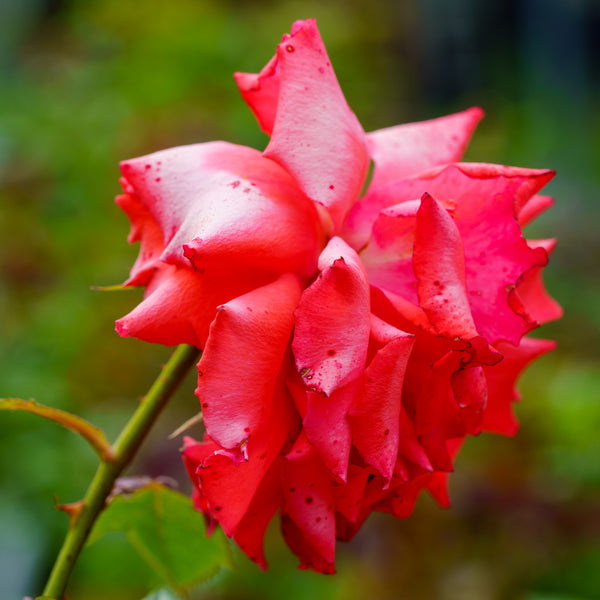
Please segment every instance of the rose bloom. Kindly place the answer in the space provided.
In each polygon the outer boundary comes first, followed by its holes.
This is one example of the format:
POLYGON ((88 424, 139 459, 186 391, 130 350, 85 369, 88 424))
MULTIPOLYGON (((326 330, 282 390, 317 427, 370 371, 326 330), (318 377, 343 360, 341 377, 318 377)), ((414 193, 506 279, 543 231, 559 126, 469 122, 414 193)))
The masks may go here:
POLYGON ((553 202, 537 192, 553 177, 552 171, 458 162, 483 112, 476 108, 438 119, 365 133, 344 99, 314 20, 297 21, 260 74, 235 74, 238 88, 270 140, 264 152, 219 141, 175 148, 121 163, 123 194, 116 199, 131 221, 130 242, 142 242, 138 258, 125 285, 146 287, 144 301, 116 323, 119 334, 166 345, 189 344, 202 348, 197 390, 207 434, 200 443, 186 437, 183 458, 194 485, 193 500, 212 528, 217 522, 251 559, 266 567, 262 540, 269 521, 279 512, 283 537, 303 567, 326 573, 334 572, 335 539, 350 540, 373 510, 407 518, 422 490, 428 490, 442 507, 448 505, 447 478, 464 437, 486 431, 512 435, 518 427, 512 411, 516 379, 528 362, 554 348, 554 342, 522 337, 539 324, 561 316, 560 307, 546 293, 540 276, 554 240, 525 240, 520 229, 553 202))

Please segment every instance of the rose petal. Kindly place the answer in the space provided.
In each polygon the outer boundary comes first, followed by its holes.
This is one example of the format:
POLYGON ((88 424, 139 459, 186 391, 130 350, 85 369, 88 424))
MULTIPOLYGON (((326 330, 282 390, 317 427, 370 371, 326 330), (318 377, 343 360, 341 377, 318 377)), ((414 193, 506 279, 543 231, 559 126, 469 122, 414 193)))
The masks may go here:
POLYGON ((371 307, 374 314, 401 330, 412 333, 420 333, 425 332, 435 335, 436 333, 423 309, 402 297, 384 289, 379 289, 373 286, 371 288, 371 307))
POLYGON ((447 450, 448 431, 452 426, 451 420, 452 410, 455 406, 451 389, 451 377, 459 369, 462 360, 468 358, 465 352, 450 351, 432 365, 430 374, 423 386, 417 402, 415 423, 418 436, 434 468, 446 471, 452 471, 452 462, 447 450))
MULTIPOLYGON (((270 484, 263 482, 271 466, 280 454, 292 431, 297 428, 297 420, 291 399, 284 388, 284 371, 280 376, 262 421, 256 431, 243 448, 247 460, 239 460, 231 453, 224 453, 219 449, 203 460, 197 473, 202 491, 208 502, 213 516, 221 525, 228 536, 235 535, 238 527, 249 511, 255 495, 260 493, 261 486, 270 484)), ((250 522, 244 526, 253 527, 250 522)), ((268 518, 265 514, 259 519, 268 518)))
POLYGON ((420 122, 404 124, 367 133, 368 145, 375 167, 370 188, 374 189, 391 181, 406 177, 435 166, 460 161, 474 130, 484 114, 480 108, 475 107, 455 114, 420 122))
POLYGON ((450 437, 464 436, 468 434, 473 435, 477 435, 481 430, 481 425, 487 402, 488 393, 487 384, 484 372, 482 366, 476 366, 471 368, 465 368, 455 372, 452 376, 451 382, 453 394, 457 405, 459 409, 459 413, 458 417, 461 421, 461 425, 458 429, 458 435, 455 434, 450 437))
MULTIPOLYGON (((365 245, 370 236, 372 226, 383 208, 401 201, 387 184, 413 175, 436 166, 459 161, 477 124, 483 116, 483 111, 478 108, 472 108, 463 112, 427 121, 405 124, 372 132, 367 134, 368 147, 375 165, 372 180, 364 197, 354 204, 344 222, 341 234, 352 247, 359 250, 365 245)), ((423 195, 422 191, 412 196, 417 199, 423 195)))
POLYGON ((465 266, 462 242, 458 228, 446 210, 430 195, 425 194, 422 199, 420 208, 417 214, 413 261, 414 270, 418 281, 419 304, 423 308, 432 324, 440 334, 450 339, 457 337, 469 340, 477 335, 465 288, 465 266))
MULTIPOLYGON (((518 282, 517 287, 513 293, 518 299, 524 313, 527 314, 529 320, 533 321, 538 324, 543 324, 560 318, 563 314, 562 307, 550 296, 545 288, 542 276, 543 267, 534 267, 523 275, 518 282)), ((543 248, 549 256, 556 244, 556 239, 528 241, 529 248, 543 248)))
POLYGON ((285 274, 276 281, 237 298, 220 307, 210 329, 209 337, 202 357, 198 365, 199 377, 196 393, 202 404, 205 426, 210 437, 222 447, 232 449, 250 438, 268 415, 275 388, 294 324, 293 311, 301 294, 301 281, 293 274, 285 274))
POLYGON ((268 567, 264 554, 263 542, 266 529, 271 520, 283 502, 280 480, 281 474, 281 460, 277 459, 263 478, 244 516, 237 526, 233 537, 243 552, 264 570, 268 567))
POLYGON ((487 405, 482 424, 482 430, 509 435, 514 435, 519 427, 511 405, 521 397, 515 387, 516 382, 521 373, 530 362, 554 349, 556 345, 555 341, 531 338, 523 338, 518 347, 506 342, 498 342, 495 346, 504 356, 503 361, 494 367, 484 367, 489 393, 487 405))
POLYGON ((417 281, 413 267, 412 259, 415 236, 417 212, 421 201, 413 201, 394 206, 395 211, 383 210, 378 216, 373 226, 373 230, 367 246, 360 252, 360 257, 368 275, 370 284, 393 293, 414 304, 418 304, 417 289, 417 281))
POLYGON ((208 267, 202 273, 190 269, 159 263, 160 267, 153 270, 152 278, 147 282, 144 300, 127 315, 116 321, 116 331, 123 337, 133 337, 149 342, 171 346, 184 343, 203 348, 208 336, 209 327, 215 316, 217 306, 234 298, 267 281, 264 275, 259 276, 246 271, 208 267))
POLYGON ((148 284, 156 268, 160 266, 160 257, 165 247, 162 232, 152 216, 135 195, 131 194, 117 196, 116 203, 127 215, 131 223, 131 229, 128 239, 128 243, 141 242, 139 254, 130 272, 130 276, 123 286, 142 286, 148 284))
POLYGON ((334 500, 330 476, 322 464, 316 452, 309 444, 305 436, 301 435, 285 458, 282 469, 282 484, 285 501, 282 514, 282 531, 288 545, 301 561, 300 568, 310 568, 323 573, 334 573, 335 531, 334 500))
POLYGON ((552 171, 467 163, 453 165, 421 174, 414 178, 393 185, 396 202, 413 199, 415 194, 427 192, 441 202, 453 201, 455 205, 452 215, 460 233, 464 249, 467 291, 472 315, 478 332, 490 342, 500 339, 506 339, 515 343, 535 324, 527 320, 526 315, 516 314, 511 302, 511 294, 520 277, 530 269, 544 265, 547 259, 543 250, 529 248, 515 219, 519 206, 523 206, 553 175, 552 171))
POLYGON ((207 532, 207 536, 211 536, 217 525, 217 521, 213 517, 209 502, 203 493, 197 475, 197 471, 203 460, 212 454, 218 447, 214 443, 209 441, 198 443, 193 439, 186 436, 183 441, 182 458, 185 467, 193 486, 192 493, 192 499, 195 509, 202 512, 206 522, 207 532))
POLYGON ((549 196, 535 194, 522 207, 518 213, 518 222, 521 227, 524 227, 536 218, 542 213, 554 204, 554 199, 549 196))
POLYGON ((348 418, 348 412, 356 399, 362 380, 357 379, 342 387, 336 389, 329 396, 309 391, 307 393, 307 413, 303 420, 306 437, 318 452, 325 466, 337 480, 345 482, 347 477, 348 462, 352 440, 352 434, 348 418))
POLYGON ((359 194, 368 170, 369 160, 364 133, 360 124, 346 102, 333 71, 314 19, 308 19, 277 47, 278 64, 280 69, 280 89, 275 120, 271 139, 264 153, 266 157, 273 159, 293 175, 306 195, 327 208, 336 228, 340 225, 346 213, 359 194))
POLYGON ((363 389, 349 415, 354 444, 367 464, 375 468, 389 485, 394 469, 399 447, 401 400, 404 375, 415 337, 397 330, 397 336, 377 352, 365 372, 363 389))
POLYGON ((336 237, 331 240, 319 259, 320 276, 303 293, 295 313, 296 325, 292 347, 297 367, 307 386, 328 395, 361 375, 365 365, 370 327, 369 286, 358 256, 344 241, 336 237))
POLYGON ((321 242, 320 221, 314 205, 304 196, 288 173, 254 149, 221 142, 213 142, 170 149, 121 163, 122 172, 142 203, 161 227, 166 247, 162 259, 170 263, 188 266, 190 260, 199 270, 209 263, 240 264, 279 273, 290 271, 305 276, 313 275, 321 242))
POLYGON ((252 110, 261 128, 267 135, 271 135, 275 120, 280 88, 280 71, 276 54, 258 74, 235 72, 234 78, 243 98, 252 110))

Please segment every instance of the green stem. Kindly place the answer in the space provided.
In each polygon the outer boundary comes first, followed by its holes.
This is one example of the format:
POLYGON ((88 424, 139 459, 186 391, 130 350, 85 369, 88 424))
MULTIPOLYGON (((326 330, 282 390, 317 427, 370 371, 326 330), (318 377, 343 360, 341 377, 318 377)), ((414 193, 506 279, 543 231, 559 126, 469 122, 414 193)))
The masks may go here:
POLYGON ((131 418, 122 431, 113 447, 114 460, 101 462, 83 500, 83 508, 70 526, 43 593, 43 597, 62 600, 71 574, 95 521, 104 507, 106 499, 110 493, 117 478, 132 459, 158 416, 200 354, 200 350, 192 346, 180 345, 173 354, 131 418))

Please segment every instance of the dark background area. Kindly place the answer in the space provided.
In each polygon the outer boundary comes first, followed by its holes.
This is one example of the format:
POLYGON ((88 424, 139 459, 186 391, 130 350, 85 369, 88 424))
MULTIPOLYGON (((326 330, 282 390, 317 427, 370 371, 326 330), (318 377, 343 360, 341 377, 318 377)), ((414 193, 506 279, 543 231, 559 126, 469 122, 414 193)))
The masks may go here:
MULTIPOLYGON (((197 599, 460 599, 590 600, 600 598, 600 268, 599 208, 600 120, 600 4, 592 0, 520 0, 481 2, 474 0, 279 2, 268 0, 75 1, 4 0, 0 4, 0 396, 24 397, 75 412, 104 427, 112 440, 169 355, 169 349, 117 337, 113 322, 140 301, 140 291, 98 292, 89 287, 123 282, 138 250, 125 242, 129 223, 111 200, 119 190, 117 161, 170 146, 220 139, 262 148, 267 144, 230 77, 235 70, 257 72, 272 55, 281 36, 296 18, 316 17, 343 91, 366 130, 430 118, 478 104, 487 111, 467 154, 468 160, 557 169, 557 177, 548 187, 557 205, 526 231, 529 238, 557 236, 560 241, 545 275, 549 289, 565 308, 565 318, 538 331, 541 336, 559 339, 559 350, 535 364, 522 379, 523 402, 516 408, 523 427, 515 439, 485 436, 468 441, 451 479, 452 509, 443 511, 423 497, 412 517, 403 521, 375 514, 352 543, 338 546, 338 575, 328 577, 297 571, 274 526, 266 543, 271 569, 265 574, 236 553, 237 569, 224 571, 194 593, 197 599)), ((0 600, 39 593, 67 526, 67 516, 54 511, 53 494, 63 503, 80 499, 96 466, 95 456, 78 437, 30 414, 0 413, 0 600)), ((88 548, 76 571, 70 598, 134 600, 149 592, 154 577, 117 533, 88 548)), ((173 476, 188 490, 179 462, 179 442, 165 437, 197 409, 193 375, 175 398, 129 473, 173 476)))

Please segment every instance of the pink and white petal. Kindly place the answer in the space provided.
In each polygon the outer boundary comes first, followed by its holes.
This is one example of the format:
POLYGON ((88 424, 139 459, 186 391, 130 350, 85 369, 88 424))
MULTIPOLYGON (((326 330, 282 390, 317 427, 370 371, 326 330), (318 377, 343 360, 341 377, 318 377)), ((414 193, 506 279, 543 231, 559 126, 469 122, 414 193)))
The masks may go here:
POLYGON ((282 468, 282 483, 284 498, 282 521, 282 529, 284 537, 292 550, 301 560, 300 568, 312 568, 318 571, 328 573, 334 572, 335 536, 335 528, 334 499, 332 481, 328 471, 324 468, 315 449, 311 447, 305 436, 301 435, 296 441, 290 452, 285 456, 282 468))
POLYGON ((435 166, 455 162, 460 160, 477 125, 484 115, 480 108, 474 107, 462 112, 426 121, 404 124, 371 132, 366 135, 371 156, 376 164, 370 188, 374 189, 391 181, 398 180, 435 166))
POLYGON ((396 338, 390 341, 377 352, 365 372, 363 389, 349 415, 354 444, 366 463, 378 471, 388 486, 392 476, 399 449, 401 402, 403 382, 407 364, 414 342, 414 337, 398 330, 396 338))
POLYGON ((329 397, 309 390, 306 395, 307 401, 307 411, 303 421, 306 438, 318 452, 325 466, 336 480, 346 482, 348 465, 352 440, 352 434, 350 424, 348 420, 348 412, 355 402, 360 390, 363 379, 359 378, 346 385, 333 391, 329 397))
POLYGON ((121 163, 122 172, 140 200, 160 226, 166 247, 162 257, 166 262, 189 266, 189 260, 199 269, 211 262, 245 265, 278 273, 290 271, 308 277, 314 273, 322 235, 318 213, 312 202, 302 193, 293 179, 284 169, 254 149, 221 142, 213 142, 170 149, 121 163))
POLYGON ((459 230, 451 216, 430 194, 424 194, 417 216, 413 260, 413 265, 417 280, 417 288, 420 305, 426 313, 431 323, 440 334, 450 339, 457 337, 468 340, 477 335, 466 292, 465 273, 465 262, 462 242, 459 230))
MULTIPOLYGON (((552 298, 548 293, 544 285, 542 274, 543 267, 534 267, 523 275, 519 281, 516 288, 513 293, 518 299, 520 305, 531 320, 539 324, 543 324, 560 318, 563 314, 562 308, 557 301, 552 298)), ((528 245, 532 248, 543 248, 549 256, 557 243, 555 239, 528 241, 528 245)))
POLYGON ((238 297, 219 307, 216 318, 212 324, 204 352, 198 366, 199 375, 196 393, 202 404, 205 425, 208 435, 223 448, 234 449, 244 441, 252 438, 269 413, 273 396, 281 369, 287 367, 284 363, 294 323, 293 311, 297 304, 302 290, 300 278, 291 274, 285 274, 274 282, 238 297))
POLYGON ((482 430, 490 432, 499 433, 505 435, 514 435, 518 428, 518 422, 515 418, 512 403, 520 399, 520 395, 515 387, 517 381, 521 373, 530 362, 543 355, 555 349, 556 345, 555 341, 532 338, 523 338, 518 346, 502 341, 494 345, 504 356, 503 361, 492 367, 484 367, 489 392, 487 405, 482 424, 482 430))
POLYGON ((308 387, 329 395, 335 390, 349 383, 361 375, 365 366, 369 339, 370 319, 369 285, 358 255, 341 238, 333 237, 319 258, 319 277, 303 293, 295 313, 296 324, 292 347, 298 369, 308 387))
MULTIPOLYGON (((254 114, 261 128, 267 135, 271 135, 276 117, 280 88, 280 72, 278 55, 276 53, 258 74, 234 72, 234 78, 242 96, 254 114)), ((283 41, 287 40, 304 26, 304 21, 300 20, 293 23, 291 31, 291 35, 287 33, 283 35, 283 41)))
POLYGON ((284 167, 295 178, 306 195, 327 208, 337 230, 350 207, 358 197, 368 170, 369 159, 364 132, 356 117, 347 104, 330 63, 314 19, 310 19, 301 23, 298 29, 277 47, 280 73, 280 89, 275 120, 271 139, 264 154, 284 167))

